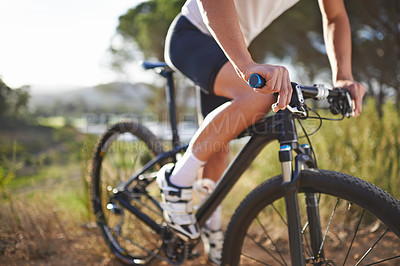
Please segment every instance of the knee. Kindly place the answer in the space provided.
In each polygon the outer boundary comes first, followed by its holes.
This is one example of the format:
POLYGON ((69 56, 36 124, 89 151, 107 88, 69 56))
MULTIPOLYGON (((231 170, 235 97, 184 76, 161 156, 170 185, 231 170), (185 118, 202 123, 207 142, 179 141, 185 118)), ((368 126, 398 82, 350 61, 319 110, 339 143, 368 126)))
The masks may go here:
POLYGON ((275 95, 274 97, 273 94, 265 94, 252 91, 246 94, 242 95, 236 99, 233 99, 237 101, 239 106, 244 109, 247 113, 251 113, 255 115, 260 114, 264 114, 268 113, 271 109, 271 105, 276 101, 275 95))

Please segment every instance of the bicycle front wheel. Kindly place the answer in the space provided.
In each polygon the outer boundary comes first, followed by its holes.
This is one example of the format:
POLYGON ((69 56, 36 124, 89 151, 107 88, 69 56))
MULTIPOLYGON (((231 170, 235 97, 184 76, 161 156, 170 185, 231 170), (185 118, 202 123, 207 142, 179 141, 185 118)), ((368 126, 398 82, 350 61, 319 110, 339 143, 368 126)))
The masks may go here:
MULTIPOLYGON (((302 171, 300 178, 298 197, 301 225, 302 242, 306 264, 311 265, 400 265, 400 203, 386 192, 367 182, 352 176, 337 172, 311 169, 302 171), (305 198, 309 195, 315 195, 318 203, 321 229, 317 233, 322 241, 316 247, 312 239, 316 229, 311 227, 307 212, 305 198)), ((228 227, 223 252, 223 265, 286 265, 297 264, 300 262, 291 262, 288 235, 288 228, 286 218, 286 211, 282 186, 282 176, 278 176, 264 182, 248 195, 236 210, 228 227)))
MULTIPOLYGON (((136 265, 148 263, 158 252, 162 245, 162 237, 129 210, 121 205, 120 199, 116 197, 116 191, 121 190, 120 185, 139 171, 152 159, 163 152, 162 145, 154 135, 145 127, 135 122, 122 122, 110 127, 99 140, 95 149, 92 162, 91 193, 93 208, 97 224, 101 230, 106 243, 117 258, 126 263, 136 265)), ((128 186, 121 193, 123 201, 136 211, 142 213, 155 223, 161 226, 163 222, 162 211, 158 203, 160 201, 158 188, 154 181, 160 165, 156 163, 139 176, 128 186)))

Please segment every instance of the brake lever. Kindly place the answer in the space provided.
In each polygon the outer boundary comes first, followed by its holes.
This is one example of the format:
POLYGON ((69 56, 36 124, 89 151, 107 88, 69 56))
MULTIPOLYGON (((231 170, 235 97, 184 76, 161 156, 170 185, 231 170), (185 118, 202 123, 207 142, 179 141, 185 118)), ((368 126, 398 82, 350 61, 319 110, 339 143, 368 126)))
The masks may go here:
MULTIPOLYGON (((296 107, 291 107, 290 104, 285 107, 293 114, 297 116, 304 117, 308 116, 307 115, 307 112, 304 110, 300 110, 296 107)), ((271 105, 271 107, 273 110, 277 108, 277 103, 275 103, 271 105)))
POLYGON ((346 97, 347 103, 347 105, 345 109, 347 109, 348 110, 344 110, 344 114, 347 118, 348 117, 354 116, 354 107, 353 100, 351 98, 349 91, 345 90, 346 97))
POLYGON ((338 97, 332 98, 329 100, 330 104, 330 109, 332 113, 336 115, 340 113, 345 117, 349 118, 350 117, 354 115, 354 108, 352 99, 348 90, 340 88, 335 88, 341 91, 338 97))
MULTIPOLYGON (((299 85, 293 82, 292 83, 293 92, 291 102, 286 107, 293 115, 301 117, 307 117, 307 112, 305 107, 305 103, 304 99, 303 94, 299 85)), ((277 108, 277 103, 275 103, 271 105, 272 110, 273 110, 277 108)), ((274 93, 274 94, 277 98, 279 95, 278 93, 274 93)))
MULTIPOLYGON (((291 83, 292 87, 292 88, 295 93, 292 94, 292 98, 290 103, 288 104, 286 108, 293 114, 300 117, 305 117, 307 116, 307 112, 305 108, 304 99, 301 89, 299 85, 293 82, 291 83)), ((265 79, 257 73, 253 73, 249 78, 248 83, 252 88, 261 88, 265 86, 265 79)), ((274 111, 277 107, 277 103, 273 103, 271 107, 274 111)), ((279 94, 274 92, 274 97, 275 95, 278 99, 279 94)))

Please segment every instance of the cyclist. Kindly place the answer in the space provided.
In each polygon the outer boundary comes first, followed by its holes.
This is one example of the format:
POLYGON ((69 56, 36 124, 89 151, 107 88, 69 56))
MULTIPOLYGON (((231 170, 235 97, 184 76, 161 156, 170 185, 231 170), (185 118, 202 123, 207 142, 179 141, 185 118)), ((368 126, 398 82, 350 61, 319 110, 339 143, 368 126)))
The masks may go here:
MULTIPOLYGON (((162 167, 158 174, 157 181, 162 192, 164 215, 169 225, 185 240, 196 239, 201 235, 192 208, 192 187, 196 179, 198 171, 204 165, 203 178, 208 178, 216 182, 220 177, 225 168, 229 142, 241 132, 269 112, 272 104, 276 101, 272 93, 279 92, 276 111, 285 109, 290 101, 292 92, 288 70, 284 66, 254 63, 247 48, 251 41, 275 19, 300 0, 187 0, 180 13, 170 27, 166 40, 165 58, 168 64, 181 72, 195 82, 201 89, 201 108, 205 120, 190 142, 188 150, 176 164, 168 164, 162 167), (252 73, 259 73, 266 81, 266 85, 260 89, 252 89, 246 82, 252 73)), ((355 117, 360 114, 362 107, 362 99, 366 89, 362 84, 354 81, 351 68, 351 46, 350 27, 343 0, 319 0, 322 17, 326 50, 331 67, 334 85, 348 89, 355 103, 355 117)), ((215 263, 220 262, 223 238, 221 227, 220 206, 207 223, 203 231, 207 245, 206 250, 211 261, 215 263)), ((213 186, 211 181, 206 187, 211 190, 213 186)))

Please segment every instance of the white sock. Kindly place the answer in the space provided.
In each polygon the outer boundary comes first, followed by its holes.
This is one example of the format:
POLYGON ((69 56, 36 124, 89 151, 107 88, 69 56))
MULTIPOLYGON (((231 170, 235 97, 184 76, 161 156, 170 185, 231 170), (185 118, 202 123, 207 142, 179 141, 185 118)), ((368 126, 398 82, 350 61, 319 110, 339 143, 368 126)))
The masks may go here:
MULTIPOLYGON (((195 191, 197 191, 202 201, 215 189, 216 184, 213 180, 206 178, 204 178, 196 182, 195 187, 195 191)), ((206 224, 205 224, 207 228, 213 231, 217 231, 222 229, 222 207, 220 204, 217 208, 206 222, 206 224)))
POLYGON ((191 151, 187 151, 183 156, 183 157, 178 160, 172 173, 170 177, 170 182, 175 185, 179 187, 191 187, 195 181, 199 170, 205 163, 197 158, 191 151))
POLYGON ((222 215, 221 210, 222 212, 222 207, 220 204, 211 216, 206 222, 206 227, 211 230, 214 231, 216 231, 221 230, 222 226, 222 215))

